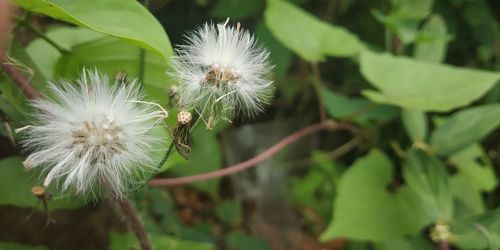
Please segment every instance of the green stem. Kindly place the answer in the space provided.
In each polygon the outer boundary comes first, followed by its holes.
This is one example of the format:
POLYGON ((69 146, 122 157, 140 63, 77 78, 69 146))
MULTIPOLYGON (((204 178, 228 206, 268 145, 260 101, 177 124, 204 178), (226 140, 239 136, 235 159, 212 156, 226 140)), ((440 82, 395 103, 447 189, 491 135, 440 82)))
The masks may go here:
POLYGON ((61 54, 68 54, 69 52, 70 51, 66 49, 57 44, 56 42, 47 36, 30 25, 27 21, 23 20, 19 20, 18 23, 29 30, 29 31, 33 33, 48 43, 53 47, 58 50, 61 54))
POLYGON ((138 77, 140 86, 140 90, 142 91, 144 87, 144 83, 145 67, 145 61, 146 53, 145 49, 141 48, 140 50, 139 61, 139 72, 138 77))
MULTIPOLYGON (((157 169, 160 169, 166 162, 169 158, 171 154, 173 151, 174 146, 174 142, 172 141, 167 149, 167 150, 164 156, 158 165, 157 164, 157 169)), ((202 120, 197 118, 199 117, 194 117, 195 121, 193 125, 190 129, 190 131, 191 133, 194 129, 199 123, 200 120, 202 120)))

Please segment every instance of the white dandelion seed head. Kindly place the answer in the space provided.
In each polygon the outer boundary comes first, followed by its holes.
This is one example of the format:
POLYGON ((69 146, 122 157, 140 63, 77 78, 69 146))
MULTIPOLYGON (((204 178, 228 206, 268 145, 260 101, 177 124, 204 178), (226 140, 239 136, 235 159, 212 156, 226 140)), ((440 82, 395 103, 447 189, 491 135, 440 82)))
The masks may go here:
POLYGON ((264 107, 271 99, 273 87, 270 78, 270 74, 273 67, 268 63, 269 52, 265 49, 256 44, 256 40, 249 32, 236 27, 229 26, 227 22, 220 24, 206 24, 186 36, 187 44, 180 46, 176 51, 176 55, 172 60, 173 71, 172 75, 179 81, 179 106, 183 109, 195 109, 211 122, 216 123, 219 118, 232 119, 236 114, 245 117, 251 117, 262 111, 264 107))
POLYGON ((165 113, 141 101, 142 97, 139 86, 134 82, 110 85, 109 78, 95 71, 84 71, 81 77, 74 83, 66 82, 56 85, 50 84, 52 98, 34 101, 33 105, 37 110, 34 116, 36 124, 29 126, 24 130, 25 136, 22 145, 31 152, 24 163, 27 168, 41 168, 46 175, 44 186, 51 184, 54 180, 61 185, 63 190, 70 190, 85 197, 90 194, 95 197, 106 193, 115 198, 122 198, 128 189, 138 184, 146 173, 154 170, 154 163, 150 157, 150 153, 155 150, 158 143, 157 137, 153 135, 153 130, 160 125, 161 119, 165 117, 165 113))

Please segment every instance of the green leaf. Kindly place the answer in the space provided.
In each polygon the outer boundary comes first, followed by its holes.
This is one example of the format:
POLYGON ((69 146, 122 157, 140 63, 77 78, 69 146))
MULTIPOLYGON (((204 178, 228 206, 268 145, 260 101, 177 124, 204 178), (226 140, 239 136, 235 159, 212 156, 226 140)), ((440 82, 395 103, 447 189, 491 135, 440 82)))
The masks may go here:
POLYGON ((266 250, 270 249, 265 241, 261 239, 248 235, 241 233, 235 232, 231 232, 227 238, 228 249, 231 250, 266 250))
POLYGON ((394 193, 389 193, 386 188, 392 177, 393 168, 389 159, 381 151, 374 150, 367 155, 357 160, 343 175, 338 186, 338 194, 334 203, 333 218, 326 230, 321 236, 321 240, 328 240, 337 237, 346 237, 356 240, 367 240, 380 241, 417 233, 430 221, 426 217, 416 196, 406 187, 401 187, 394 193))
POLYGON ((458 219, 472 216, 481 213, 485 211, 485 205, 483 200, 482 193, 469 182, 464 176, 460 174, 456 174, 450 178, 450 190, 452 194, 455 201, 454 206, 454 219, 458 219))
MULTIPOLYGON (((47 42, 41 38, 37 38, 30 43, 26 48, 26 51, 31 57, 40 70, 48 79, 53 80, 56 76, 56 68, 57 62, 61 56, 61 53, 47 42)), ((63 26, 61 27, 55 27, 46 32, 44 35, 53 40, 56 41, 59 46, 69 51, 73 46, 101 38, 105 37, 105 35, 86 28, 76 27, 67 27, 63 26)))
POLYGON ((380 242, 374 242, 374 250, 435 250, 436 247, 427 239, 421 236, 413 237, 398 238, 380 242))
POLYGON ((402 119, 404 127, 407 133, 413 142, 423 142, 426 140, 428 129, 427 123, 428 123, 426 115, 424 112, 417 110, 402 110, 402 119))
POLYGON ((500 209, 498 208, 482 214, 470 217, 466 219, 457 221, 451 224, 451 230, 454 235, 453 244, 463 249, 497 249, 500 245, 500 209))
POLYGON ((298 177, 293 177, 291 184, 292 184, 292 196, 294 203, 298 204, 302 206, 306 206, 314 211, 324 220, 329 220, 331 216, 332 202, 335 196, 337 185, 341 175, 341 171, 340 166, 333 161, 327 152, 313 151, 312 158, 313 163, 306 175, 298 177))
MULTIPOLYGON (((113 80, 115 74, 119 71, 124 70, 127 74, 129 79, 137 79, 140 74, 140 62, 139 58, 140 52, 140 48, 115 38, 108 37, 77 45, 71 48, 71 54, 63 55, 58 62, 57 71, 59 76, 72 78, 80 75, 84 66, 88 68, 95 68, 107 73, 113 80)), ((154 98, 154 100, 162 104, 165 103, 168 96, 168 89, 171 83, 172 83, 167 76, 167 66, 160 57, 150 53, 146 53, 145 57, 144 78, 144 87, 148 95, 154 98)))
MULTIPOLYGON (((177 238, 164 235, 159 235, 151 234, 150 237, 151 243, 155 249, 182 250, 194 249, 199 250, 215 250, 214 244, 209 243, 188 241, 177 238)), ((136 239, 132 233, 123 234, 111 231, 110 238, 110 250, 128 250, 139 249, 139 245, 136 239)))
POLYGON ((8 242, 0 242, 0 249, 11 250, 48 250, 50 249, 44 246, 34 246, 16 243, 8 242))
POLYGON ((434 15, 424 24, 421 30, 414 49, 414 58, 424 61, 439 63, 443 61, 446 55, 447 43, 449 39, 447 33, 446 24, 443 18, 439 15, 434 15))
POLYGON ((433 4, 435 0, 420 0, 416 1, 412 0, 391 0, 394 10, 394 15, 402 16, 408 18, 424 18, 429 14, 432 9, 433 4))
POLYGON ((453 214, 453 203, 449 185, 448 176, 444 165, 436 158, 419 149, 410 149, 406 155, 406 161, 404 167, 403 175, 408 186, 419 198, 424 207, 426 213, 433 222, 440 220, 449 221, 453 214))
POLYGON ((263 22, 258 22, 255 34, 259 43, 263 43, 261 44, 270 51, 270 58, 271 64, 275 65, 273 71, 276 75, 281 77, 285 75, 289 68, 291 64, 292 60, 292 52, 278 41, 274 37, 269 29, 265 25, 263 22))
POLYGON ((374 124, 387 122, 396 116, 398 111, 396 108, 386 105, 377 104, 363 98, 350 98, 338 93, 333 92, 325 88, 321 88, 321 96, 324 101, 326 109, 332 117, 339 119, 351 120, 361 125, 365 125, 365 126, 374 124))
POLYGON ((467 105, 482 96, 497 83, 500 78, 500 73, 496 72, 491 72, 450 66, 419 61, 404 57, 398 57, 387 54, 378 54, 365 51, 361 57, 361 71, 364 77, 372 84, 380 90, 379 92, 368 90, 363 93, 375 102, 394 104, 409 109, 417 109, 423 111, 439 111, 443 112, 467 105))
POLYGON ((481 140, 500 125, 500 104, 488 104, 490 105, 485 105, 468 108, 455 113, 442 125, 435 129, 431 136, 430 143, 433 149, 438 153, 444 155, 448 155, 473 144, 481 140))
POLYGON ((152 51, 162 56, 165 61, 168 61, 173 52, 167 35, 162 26, 148 10, 137 1, 133 0, 75 0, 71 1, 63 0, 16 0, 15 2, 26 10, 47 15, 57 19, 94 30, 98 32, 117 37, 131 42, 141 47, 152 51))
POLYGON ((218 218, 230 226, 235 226, 241 222, 242 220, 242 206, 241 202, 225 200, 220 204, 216 207, 215 212, 218 218))
POLYGON ((450 156, 449 160, 458 170, 460 175, 462 175, 465 179, 468 182, 477 190, 487 191, 491 191, 495 189, 498 184, 498 181, 495 172, 487 154, 481 147, 479 144, 474 144, 470 146, 461 150, 450 156))
MULTIPOLYGON (((0 160, 0 204, 5 205, 12 205, 22 207, 34 207, 37 203, 38 199, 31 193, 31 188, 40 184, 36 177, 40 174, 35 171, 27 171, 22 164, 22 158, 18 157, 11 157, 0 160)), ((49 210, 54 210, 64 208, 79 208, 83 203, 82 201, 72 200, 57 193, 53 190, 48 190, 54 194, 53 199, 49 200, 48 205, 49 210)), ((37 208, 43 209, 42 205, 37 208)))
POLYGON ((267 26, 278 40, 305 60, 312 62, 324 61, 325 56, 330 56, 349 57, 357 54, 365 47, 354 34, 341 27, 332 25, 322 21, 301 9, 286 1, 280 0, 269 0, 264 14, 265 20, 267 26))

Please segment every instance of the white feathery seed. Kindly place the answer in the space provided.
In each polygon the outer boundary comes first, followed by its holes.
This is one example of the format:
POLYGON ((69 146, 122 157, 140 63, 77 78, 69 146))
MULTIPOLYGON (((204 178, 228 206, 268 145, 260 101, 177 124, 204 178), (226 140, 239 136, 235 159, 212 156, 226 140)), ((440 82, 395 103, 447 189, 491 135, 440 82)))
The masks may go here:
POLYGON ((273 67, 268 62, 269 52, 265 49, 256 44, 254 37, 247 31, 240 29, 239 24, 235 27, 230 26, 226 23, 216 24, 206 24, 186 36, 187 44, 179 46, 172 60, 173 71, 172 75, 179 81, 179 105, 181 109, 195 109, 207 123, 209 128, 220 119, 232 119, 236 114, 245 117, 251 117, 262 111, 264 107, 271 99, 273 87, 270 78, 270 74, 273 67))
POLYGON ((143 97, 136 82, 110 85, 109 78, 97 71, 84 71, 82 75, 75 83, 63 82, 57 85, 49 84, 52 98, 33 101, 33 106, 37 110, 34 116, 36 124, 28 126, 23 131, 25 137, 23 144, 31 153, 24 162, 26 169, 41 168, 46 175, 44 183, 45 188, 55 181, 62 186, 62 190, 69 190, 85 197, 90 195, 95 197, 105 193, 115 198, 122 198, 128 189, 140 182, 140 178, 145 174, 154 170, 154 163, 150 157, 151 151, 157 150, 158 140, 153 131, 165 116, 165 112, 156 110, 154 106, 142 101, 143 97))

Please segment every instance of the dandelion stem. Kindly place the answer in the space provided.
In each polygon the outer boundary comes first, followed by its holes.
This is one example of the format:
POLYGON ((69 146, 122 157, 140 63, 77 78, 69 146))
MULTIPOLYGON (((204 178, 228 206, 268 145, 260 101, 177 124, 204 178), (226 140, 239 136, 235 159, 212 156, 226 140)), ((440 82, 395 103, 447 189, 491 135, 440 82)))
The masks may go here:
POLYGON ((151 250, 152 248, 151 244, 149 240, 148 235, 142 222, 136 210, 129 200, 125 199, 124 200, 117 202, 121 210, 126 217, 129 222, 131 228, 139 241, 142 250, 151 250))
POLYGON ((10 62, 7 55, 2 51, 0 51, 0 65, 2 68, 13 81, 13 82, 21 88, 24 94, 27 98, 32 100, 39 99, 40 99, 40 95, 38 91, 32 86, 27 78, 16 68, 14 64, 10 62))
POLYGON ((283 139, 276 144, 260 154, 250 159, 240 163, 215 171, 203 174, 191 176, 174 178, 153 179, 148 184, 152 186, 172 186, 181 185, 204 181, 212 179, 226 176, 246 170, 267 159, 290 144, 307 135, 326 129, 331 130, 344 129, 355 133, 359 130, 350 124, 346 123, 338 123, 331 120, 325 120, 325 121, 303 128, 288 136, 283 139))

